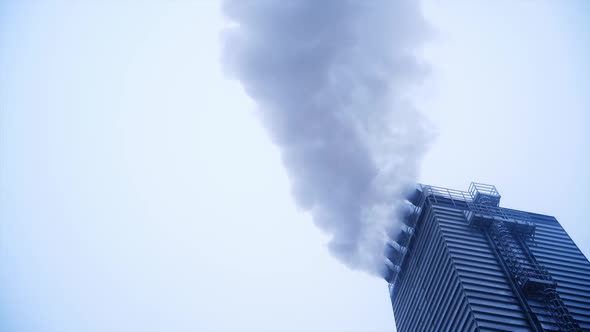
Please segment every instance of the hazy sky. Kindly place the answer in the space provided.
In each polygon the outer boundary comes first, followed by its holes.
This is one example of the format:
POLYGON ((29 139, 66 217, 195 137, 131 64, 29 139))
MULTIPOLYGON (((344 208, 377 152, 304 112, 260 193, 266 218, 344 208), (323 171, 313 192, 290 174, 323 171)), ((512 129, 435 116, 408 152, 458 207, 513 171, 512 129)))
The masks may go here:
MULTIPOLYGON (((0 330, 9 332, 242 331, 392 331, 394 323, 386 285, 384 281, 347 269, 327 253, 327 237, 313 226, 310 216, 296 209, 278 150, 270 141, 250 101, 237 82, 227 79, 220 65, 219 31, 225 24, 216 1, 128 1, 1 1, 0 6, 0 295, 0 330)), ((435 33, 423 53, 431 64, 431 78, 413 93, 415 102, 429 118, 438 135, 422 163, 420 182, 466 190, 470 180, 495 184, 503 196, 502 205, 556 216, 586 256, 590 256, 590 93, 590 3, 583 1, 429 1, 423 3, 424 12, 435 33)))

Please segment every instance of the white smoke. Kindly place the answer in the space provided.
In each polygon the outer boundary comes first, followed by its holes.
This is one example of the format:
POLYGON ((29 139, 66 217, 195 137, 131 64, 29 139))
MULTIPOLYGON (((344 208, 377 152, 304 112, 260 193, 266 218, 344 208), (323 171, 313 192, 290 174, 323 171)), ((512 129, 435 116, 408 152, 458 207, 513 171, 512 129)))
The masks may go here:
POLYGON ((415 54, 425 39, 427 28, 416 1, 396 0, 347 1, 341 0, 225 0, 223 10, 233 24, 224 31, 224 62, 229 73, 239 79, 248 95, 256 101, 266 128, 281 151, 284 164, 291 179, 293 194, 299 206, 311 213, 317 226, 332 236, 329 246, 330 251, 349 267, 376 274, 383 267, 383 249, 386 241, 401 228, 397 211, 403 206, 402 191, 415 179, 419 161, 427 141, 422 118, 405 97, 410 85, 421 82, 427 71, 415 54))

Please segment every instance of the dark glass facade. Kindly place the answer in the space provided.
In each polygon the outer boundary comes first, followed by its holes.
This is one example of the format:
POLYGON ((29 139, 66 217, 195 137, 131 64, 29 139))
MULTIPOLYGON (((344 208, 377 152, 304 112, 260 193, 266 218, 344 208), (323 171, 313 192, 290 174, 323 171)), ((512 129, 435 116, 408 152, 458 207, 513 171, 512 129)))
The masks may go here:
POLYGON ((386 254, 388 258, 386 278, 388 282, 397 331, 590 331, 590 263, 554 217, 499 207, 500 196, 494 186, 473 183, 467 192, 420 185, 409 199, 413 206, 412 212, 408 214, 403 232, 387 246, 386 254))

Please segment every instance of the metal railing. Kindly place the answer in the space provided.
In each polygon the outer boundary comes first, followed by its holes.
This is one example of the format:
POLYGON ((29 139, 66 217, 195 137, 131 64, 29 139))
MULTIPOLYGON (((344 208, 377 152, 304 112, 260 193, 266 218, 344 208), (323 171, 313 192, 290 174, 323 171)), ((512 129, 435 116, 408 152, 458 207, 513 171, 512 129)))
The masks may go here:
POLYGON ((504 220, 517 224, 531 236, 534 231, 534 225, 528 213, 510 209, 503 208, 498 206, 500 196, 495 186, 477 183, 472 183, 469 188, 469 192, 440 187, 423 185, 421 187, 423 194, 421 205, 425 199, 434 204, 444 203, 445 204, 451 204, 453 207, 465 210, 470 214, 476 214, 482 217, 504 220))
POLYGON ((467 203, 468 209, 474 213, 484 216, 488 216, 492 218, 496 217, 501 219, 518 223, 522 223, 531 224, 532 220, 529 214, 526 212, 503 208, 497 206, 484 204, 472 203, 467 203))
POLYGON ((452 205, 457 206, 458 200, 465 203, 473 201, 473 198, 469 192, 461 191, 452 189, 433 186, 422 185, 423 197, 428 199, 437 204, 439 199, 446 199, 450 200, 452 205))
POLYGON ((501 197, 495 186, 491 185, 484 184, 472 182, 468 190, 472 197, 474 202, 477 203, 496 206, 499 206, 500 201, 501 197))
POLYGON ((491 196, 500 197, 501 197, 499 193, 494 185, 484 184, 480 183, 472 182, 469 187, 468 192, 472 195, 470 196, 474 197, 478 194, 483 194, 491 196))

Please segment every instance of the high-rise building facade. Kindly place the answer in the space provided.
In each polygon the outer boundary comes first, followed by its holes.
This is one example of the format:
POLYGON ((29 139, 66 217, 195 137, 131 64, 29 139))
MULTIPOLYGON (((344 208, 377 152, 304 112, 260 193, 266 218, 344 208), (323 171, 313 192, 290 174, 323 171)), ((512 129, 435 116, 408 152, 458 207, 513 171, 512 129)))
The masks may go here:
POLYGON ((398 332, 415 331, 590 331, 590 263, 554 217, 499 207, 500 195, 494 186, 473 183, 467 192, 423 185, 419 185, 409 199, 413 206, 412 212, 408 214, 403 232, 387 246, 387 279, 398 332))

